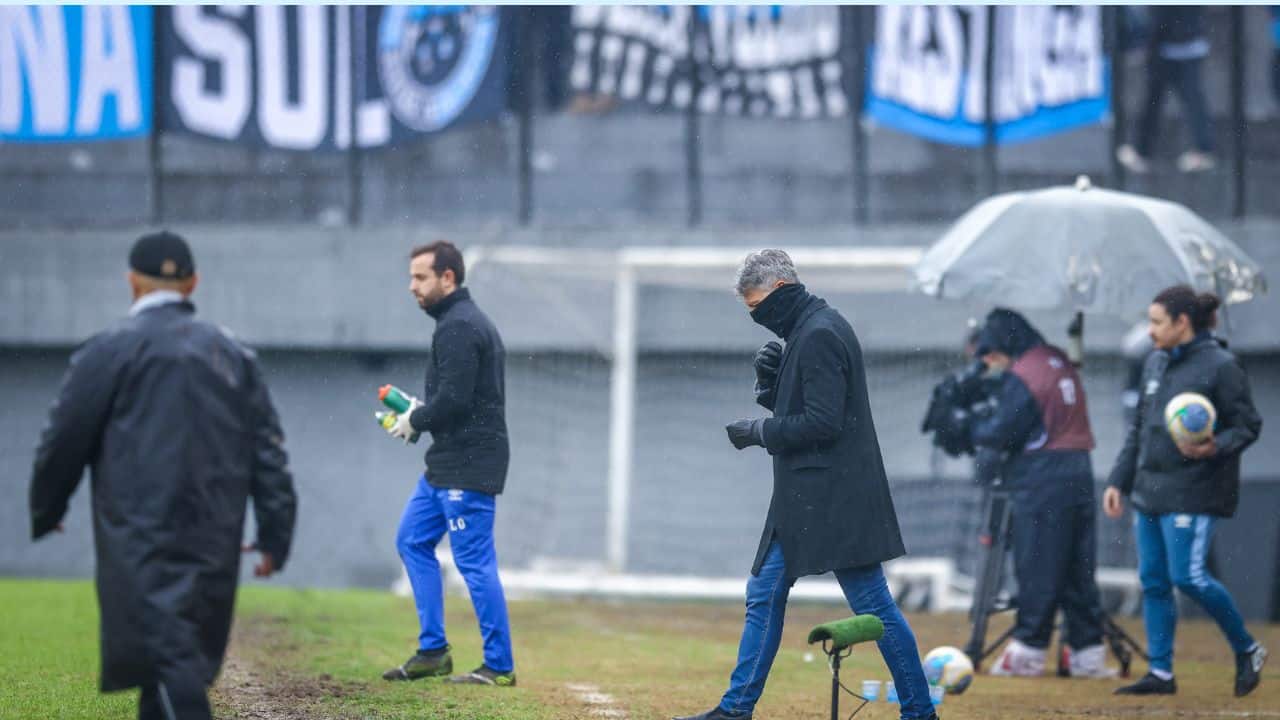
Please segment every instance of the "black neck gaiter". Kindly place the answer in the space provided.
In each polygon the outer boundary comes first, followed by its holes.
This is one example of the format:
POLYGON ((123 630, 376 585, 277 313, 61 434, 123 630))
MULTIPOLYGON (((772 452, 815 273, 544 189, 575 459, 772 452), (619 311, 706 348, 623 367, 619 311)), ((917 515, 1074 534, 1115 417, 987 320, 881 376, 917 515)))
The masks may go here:
POLYGON ((753 320, 768 329, 784 340, 794 328, 797 319, 810 297, 803 284, 793 283, 775 289, 750 313, 753 320))

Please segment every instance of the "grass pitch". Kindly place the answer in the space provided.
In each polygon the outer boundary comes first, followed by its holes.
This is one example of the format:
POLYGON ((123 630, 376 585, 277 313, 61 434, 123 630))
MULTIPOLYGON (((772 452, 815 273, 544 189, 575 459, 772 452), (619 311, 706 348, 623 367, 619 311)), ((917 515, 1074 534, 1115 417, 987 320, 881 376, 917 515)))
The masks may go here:
MULTIPOLYGON (((439 718, 453 720, 546 720, 610 718, 656 719, 703 711, 718 701, 734 663, 743 614, 741 605, 522 600, 510 604, 519 686, 512 689, 448 686, 437 680, 387 684, 378 675, 414 651, 417 621, 411 601, 380 592, 283 590, 255 585, 242 590, 231 657, 213 695, 217 718, 292 720, 307 718, 439 718)), ((136 693, 97 694, 97 612, 89 583, 0 580, 0 718, 134 718, 136 693)), ((946 720, 1002 718, 1280 718, 1280 656, 1267 667, 1262 686, 1247 699, 1232 698, 1233 665, 1230 650, 1214 626, 1204 621, 1183 621, 1177 639, 1178 696, 1157 699, 1117 698, 1110 692, 1123 681, 977 678, 967 694, 947 698, 939 710, 946 720)), ((829 676, 820 652, 803 642, 810 626, 846 613, 835 606, 796 605, 789 609, 783 643, 756 716, 762 720, 819 720, 829 717, 829 676)), ((449 632, 458 672, 480 663, 480 640, 467 598, 452 596, 447 599, 449 632)), ((943 644, 961 645, 968 634, 965 617, 957 615, 911 616, 922 650, 943 644)), ((874 647, 867 645, 846 662, 841 676, 854 688, 863 679, 890 679, 874 647)), ((881 702, 869 706, 857 716, 868 720, 893 720, 897 707, 881 702)), ((1251 629, 1274 651, 1280 650, 1280 626, 1251 624, 1251 629)), ((1141 638, 1140 624, 1126 619, 1125 627, 1141 638)), ((854 709, 846 700, 842 716, 854 709)))

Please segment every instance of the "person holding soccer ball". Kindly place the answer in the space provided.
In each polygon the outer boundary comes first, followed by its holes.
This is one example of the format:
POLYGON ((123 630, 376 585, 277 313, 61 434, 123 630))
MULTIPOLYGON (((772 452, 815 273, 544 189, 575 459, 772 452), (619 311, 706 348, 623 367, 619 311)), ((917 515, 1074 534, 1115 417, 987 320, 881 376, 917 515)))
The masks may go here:
POLYGON ((755 356, 755 398, 773 417, 737 420, 726 427, 729 440, 737 450, 760 445, 773 457, 774 492, 746 592, 746 618, 728 690, 713 709, 681 720, 740 720, 752 718, 778 649, 790 588, 798 577, 833 571, 853 612, 878 617, 885 631, 877 646, 896 684, 903 719, 936 719, 914 634, 890 594, 880 563, 905 554, 871 413, 860 346, 851 326, 838 311, 800 285, 792 259, 782 250, 767 249, 748 255, 737 273, 736 291, 754 320, 786 343, 768 342, 755 356))
POLYGON ((1176 624, 1175 587, 1198 602, 1218 624, 1236 654, 1235 696, 1242 697, 1256 689, 1267 653, 1248 631, 1231 595, 1207 570, 1207 559, 1215 523, 1234 514, 1239 500, 1240 454, 1258 438, 1262 422, 1252 400, 1247 377, 1235 357, 1211 334, 1220 300, 1211 293, 1200 294, 1181 284, 1157 294, 1148 311, 1150 334, 1156 349, 1146 361, 1139 387, 1140 399, 1102 500, 1104 512, 1113 519, 1121 517, 1125 495, 1133 506, 1150 662, 1149 672, 1136 683, 1117 689, 1116 694, 1175 694, 1177 689, 1173 671, 1173 643, 1176 624), (1201 442, 1177 441, 1164 422, 1166 407, 1174 397, 1191 391, 1209 399, 1216 411, 1215 431, 1201 442))
POLYGON ((454 668, 444 626, 443 587, 435 547, 448 532, 454 559, 471 595, 484 643, 484 663, 471 672, 450 677, 448 682, 513 687, 516 683, 506 600, 498 572, 493 533, 497 495, 503 491, 509 464, 509 445, 505 415, 505 350, 497 329, 464 289, 465 265, 461 251, 445 240, 414 248, 410 258, 410 290, 420 308, 436 321, 422 400, 409 397, 409 406, 386 431, 407 443, 419 433, 431 433, 432 442, 425 454, 426 471, 418 478, 399 525, 396 544, 411 584, 420 622, 418 651, 401 665, 386 671, 382 678, 393 681, 448 676, 454 668))

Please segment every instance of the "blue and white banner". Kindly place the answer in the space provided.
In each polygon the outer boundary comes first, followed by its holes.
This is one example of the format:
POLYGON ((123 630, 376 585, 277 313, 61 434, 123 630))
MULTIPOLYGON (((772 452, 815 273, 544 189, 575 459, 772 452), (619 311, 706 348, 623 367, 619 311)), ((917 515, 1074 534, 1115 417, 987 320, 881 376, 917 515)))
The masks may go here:
POLYGON ((983 6, 879 6, 874 46, 870 50, 865 114, 883 125, 941 143, 972 146, 984 143, 985 107, 986 12, 995 11, 994 106, 996 143, 1026 141, 1100 121, 1109 111, 1110 78, 1102 41, 1101 12, 1097 6, 1020 5, 991 8, 983 6))
POLYGON ((339 150, 350 147, 353 135, 361 147, 376 148, 472 121, 495 118, 506 108, 507 32, 500 8, 479 6, 182 6, 168 8, 158 24, 165 87, 161 97, 160 127, 211 139, 254 144, 289 150, 339 150))
POLYGON ((132 137, 147 134, 151 129, 152 67, 152 11, 150 7, 89 5, 85 6, 0 6, 0 140, 9 142, 82 141, 132 137))

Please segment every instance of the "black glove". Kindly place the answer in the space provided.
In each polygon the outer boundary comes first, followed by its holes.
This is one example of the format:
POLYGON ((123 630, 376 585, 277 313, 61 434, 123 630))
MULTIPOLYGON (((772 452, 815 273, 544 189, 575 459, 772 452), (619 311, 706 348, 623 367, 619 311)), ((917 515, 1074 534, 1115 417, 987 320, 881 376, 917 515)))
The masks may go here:
POLYGON ((752 446, 764 446, 763 427, 764 418, 742 419, 729 424, 726 429, 730 442, 739 450, 752 446))
POLYGON ((772 386, 776 379, 780 366, 783 347, 778 341, 769 341, 760 348, 755 355, 753 363, 757 380, 757 388, 767 388, 772 386))

